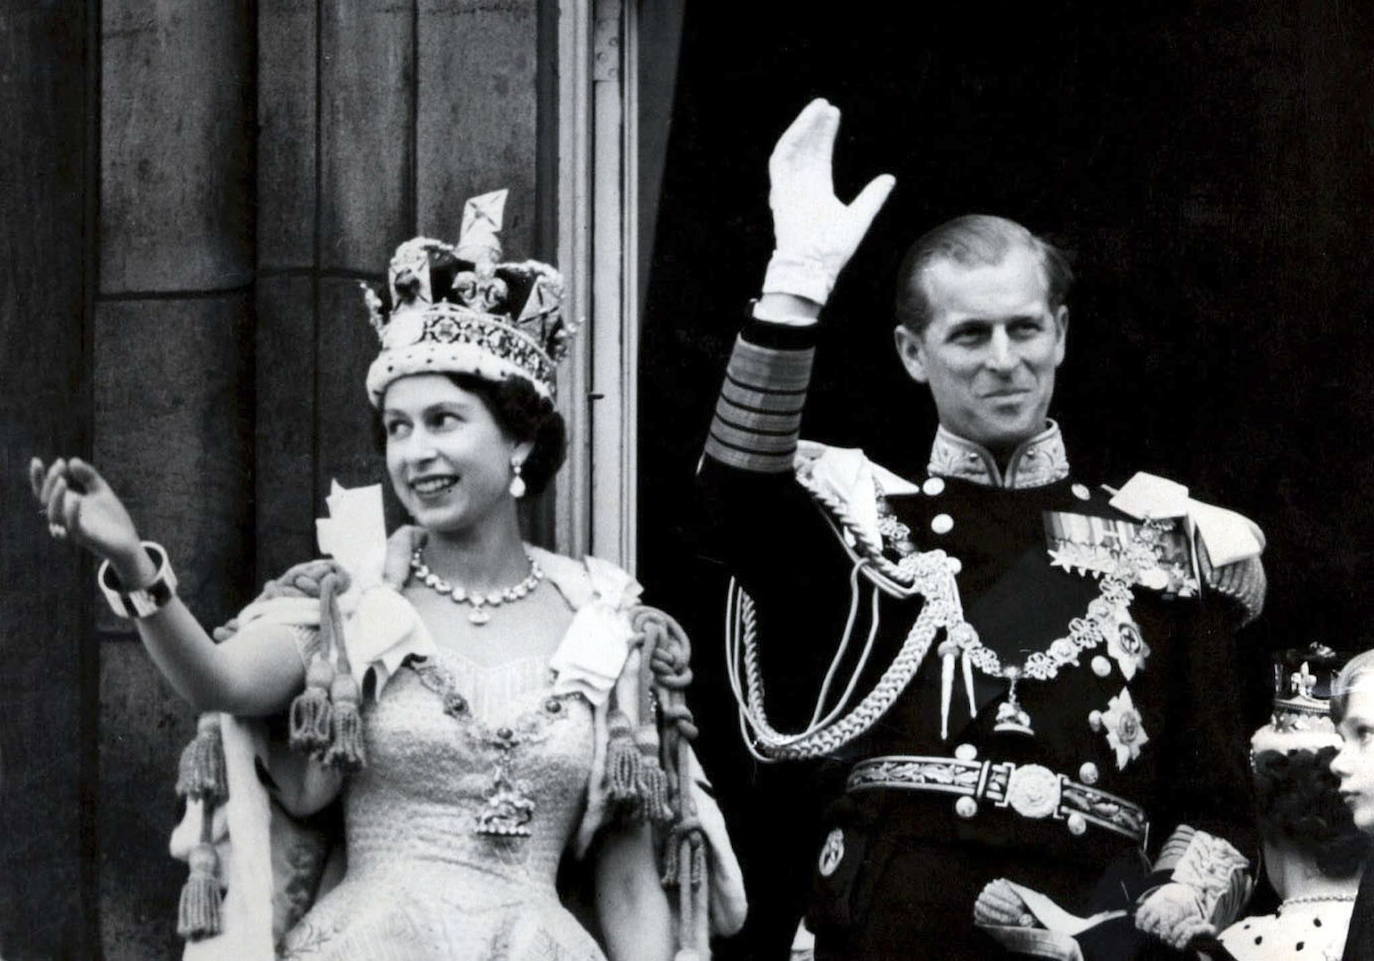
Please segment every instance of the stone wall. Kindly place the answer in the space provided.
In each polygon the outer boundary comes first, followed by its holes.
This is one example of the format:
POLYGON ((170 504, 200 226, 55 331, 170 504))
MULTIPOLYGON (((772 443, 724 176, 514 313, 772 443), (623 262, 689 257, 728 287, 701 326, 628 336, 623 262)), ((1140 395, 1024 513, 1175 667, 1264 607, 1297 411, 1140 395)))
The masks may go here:
POLYGON ((65 958, 151 961, 179 956, 174 911, 185 869, 166 855, 166 837, 178 814, 173 788, 178 751, 194 729, 194 716, 159 676, 128 626, 112 618, 91 586, 92 566, 66 547, 50 543, 30 504, 24 472, 28 457, 75 453, 92 458, 130 506, 144 536, 167 545, 189 604, 208 627, 231 616, 264 578, 315 553, 313 524, 332 478, 350 486, 382 480, 362 380, 376 345, 359 297, 358 280, 380 282, 394 245, 419 232, 455 240, 465 197, 508 186, 505 241, 511 255, 551 258, 553 184, 540 154, 557 138, 551 113, 556 3, 533 0, 357 0, 341 4, 270 0, 253 5, 145 0, 66 1, 0 11, 0 108, 23 133, 0 145, 0 319, 4 346, 4 449, 0 477, 6 505, 0 554, 0 824, 0 956, 10 961, 65 958))

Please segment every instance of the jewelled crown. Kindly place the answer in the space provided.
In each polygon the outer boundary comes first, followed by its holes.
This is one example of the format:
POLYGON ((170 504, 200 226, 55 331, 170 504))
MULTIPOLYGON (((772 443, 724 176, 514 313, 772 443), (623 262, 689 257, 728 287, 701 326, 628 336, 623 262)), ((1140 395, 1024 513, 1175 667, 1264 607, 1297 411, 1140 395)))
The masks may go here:
POLYGON ((424 237, 416 237, 398 246, 388 269, 390 308, 369 285, 362 284, 371 319, 381 342, 381 351, 368 370, 367 387, 372 406, 379 406, 388 384, 400 377, 420 373, 468 373, 493 381, 517 376, 527 378, 544 397, 554 396, 556 364, 566 355, 574 328, 564 322, 561 311, 563 280, 557 269, 539 262, 501 263, 500 235, 507 192, 502 190, 471 198, 465 205, 459 242, 455 245, 424 237))
POLYGON ((1256 752, 1266 750, 1286 751, 1295 749, 1314 750, 1327 745, 1338 745, 1340 740, 1329 714, 1329 703, 1335 678, 1339 669, 1340 656, 1329 647, 1315 642, 1306 648, 1286 651, 1274 663, 1275 695, 1270 723, 1256 731, 1252 739, 1252 750, 1256 752))

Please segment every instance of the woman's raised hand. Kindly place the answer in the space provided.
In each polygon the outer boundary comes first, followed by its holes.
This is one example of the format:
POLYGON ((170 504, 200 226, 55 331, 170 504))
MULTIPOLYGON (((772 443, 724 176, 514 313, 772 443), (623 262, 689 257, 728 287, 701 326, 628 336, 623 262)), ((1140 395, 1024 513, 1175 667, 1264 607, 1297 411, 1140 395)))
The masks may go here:
POLYGON ((808 104, 779 139, 769 160, 770 204, 773 215, 776 248, 765 279, 763 293, 791 294, 821 304, 827 300, 836 278, 855 251, 896 182, 894 177, 884 173, 868 183, 851 204, 843 204, 835 195, 832 176, 833 149, 841 112, 822 98, 808 104))
POLYGON ((31 486, 54 538, 68 538, 100 557, 111 561, 117 572, 130 566, 142 553, 138 533, 128 512, 114 491, 93 466, 77 458, 59 458, 46 467, 39 458, 32 458, 29 471, 31 486))
MULTIPOLYGON (((302 687, 305 670, 288 627, 265 623, 260 629, 237 632, 234 643, 218 646, 175 593, 175 582, 165 550, 146 549, 124 504, 94 467, 78 458, 58 459, 49 465, 34 457, 29 468, 31 486, 54 538, 71 540, 109 563, 118 583, 109 583, 102 568, 101 584, 116 614, 133 620, 150 657, 175 690, 199 711, 223 711, 238 715, 264 716, 284 710, 302 687), (143 600, 154 602, 151 610, 129 601, 116 602, 115 598, 161 584, 158 598, 147 594, 143 600)), ((236 633, 237 623, 216 632, 221 641, 236 633)))

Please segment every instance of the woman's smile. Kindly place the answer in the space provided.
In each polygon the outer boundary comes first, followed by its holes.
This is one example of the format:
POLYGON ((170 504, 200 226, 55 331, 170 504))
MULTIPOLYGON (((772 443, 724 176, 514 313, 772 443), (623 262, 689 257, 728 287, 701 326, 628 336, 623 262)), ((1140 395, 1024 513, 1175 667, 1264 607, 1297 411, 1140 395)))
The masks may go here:
POLYGON ((444 494, 458 484, 459 476, 451 474, 429 475, 411 480, 410 486, 417 494, 423 497, 433 497, 444 494))
POLYGON ((505 435, 483 399, 441 374, 417 374, 399 378, 387 388, 382 416, 386 437, 387 465, 397 496, 418 523, 432 530, 458 531, 497 515, 497 507, 510 499, 511 463, 519 445, 505 435))

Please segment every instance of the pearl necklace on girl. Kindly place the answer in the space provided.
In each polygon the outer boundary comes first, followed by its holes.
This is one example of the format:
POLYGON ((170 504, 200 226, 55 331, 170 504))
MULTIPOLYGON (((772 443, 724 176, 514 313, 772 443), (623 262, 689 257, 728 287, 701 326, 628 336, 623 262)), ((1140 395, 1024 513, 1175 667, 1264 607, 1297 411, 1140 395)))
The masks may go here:
POLYGON ((1347 894, 1332 894, 1303 896, 1286 899, 1281 902, 1280 909, 1294 905, 1327 902, 1352 902, 1357 898, 1355 893, 1347 894))

